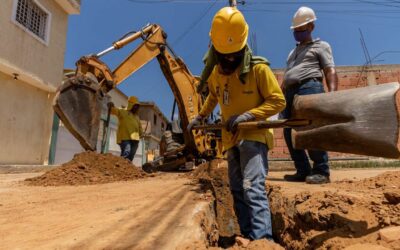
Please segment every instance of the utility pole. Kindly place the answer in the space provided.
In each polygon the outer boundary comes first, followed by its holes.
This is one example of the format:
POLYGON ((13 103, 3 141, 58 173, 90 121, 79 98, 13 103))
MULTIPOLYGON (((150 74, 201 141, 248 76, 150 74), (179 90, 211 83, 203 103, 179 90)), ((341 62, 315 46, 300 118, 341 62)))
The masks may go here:
POLYGON ((242 5, 246 4, 245 3, 245 0, 238 0, 240 1, 234 0, 229 0, 229 5, 232 7, 237 7, 237 3, 238 3, 242 5))

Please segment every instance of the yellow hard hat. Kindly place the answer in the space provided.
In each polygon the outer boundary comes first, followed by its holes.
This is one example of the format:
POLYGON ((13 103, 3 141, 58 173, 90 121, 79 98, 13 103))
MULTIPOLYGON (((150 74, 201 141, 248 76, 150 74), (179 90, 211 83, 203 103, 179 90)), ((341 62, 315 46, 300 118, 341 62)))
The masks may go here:
POLYGON ((130 96, 128 99, 128 105, 127 110, 131 110, 134 105, 139 104, 139 101, 137 97, 135 96, 130 96))
POLYGON ((215 49, 219 52, 223 54, 227 54, 237 52, 244 48, 247 43, 248 33, 248 26, 245 19, 243 15, 237 8, 233 7, 224 7, 217 12, 213 19, 210 32, 209 34, 213 45, 215 49))

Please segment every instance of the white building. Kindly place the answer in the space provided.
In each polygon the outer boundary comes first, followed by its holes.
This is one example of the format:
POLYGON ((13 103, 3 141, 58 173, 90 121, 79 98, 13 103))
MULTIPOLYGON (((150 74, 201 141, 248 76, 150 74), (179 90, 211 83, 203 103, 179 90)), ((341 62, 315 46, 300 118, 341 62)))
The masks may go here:
POLYGON ((2 0, 0 11, 0 25, 1 29, 0 42, 0 131, 1 135, 0 146, 0 164, 46 164, 48 160, 53 117, 52 101, 57 87, 62 83, 64 58, 68 20, 69 15, 80 13, 80 0, 2 0))

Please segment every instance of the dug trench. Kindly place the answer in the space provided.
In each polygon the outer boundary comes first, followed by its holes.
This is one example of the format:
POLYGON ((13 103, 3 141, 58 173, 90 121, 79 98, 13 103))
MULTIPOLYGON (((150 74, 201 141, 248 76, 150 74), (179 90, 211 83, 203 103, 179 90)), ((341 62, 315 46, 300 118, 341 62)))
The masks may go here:
MULTIPOLYGON (((344 179, 327 184, 314 186, 298 183, 284 183, 280 172, 271 172, 265 189, 270 201, 274 239, 280 245, 264 240, 252 241, 246 249, 400 249, 400 239, 385 236, 385 229, 400 231, 400 171, 393 170, 389 172, 381 171, 380 175, 373 174, 371 178, 344 179)), ((179 249, 218 249, 222 248, 243 249, 234 240, 234 236, 240 233, 233 207, 233 203, 229 188, 227 165, 225 160, 216 160, 202 164, 193 171, 185 175, 162 174, 149 175, 137 168, 132 166, 130 162, 109 154, 101 155, 90 152, 75 155, 73 160, 39 176, 24 181, 29 186, 74 186, 78 188, 82 185, 81 192, 87 189, 97 193, 101 190, 105 196, 109 191, 111 196, 104 201, 119 194, 121 198, 130 193, 130 197, 138 202, 147 202, 151 195, 155 197, 160 191, 153 191, 156 186, 162 190, 178 190, 179 194, 170 198, 162 195, 172 206, 163 205, 161 210, 148 211, 148 227, 144 227, 153 238, 154 225, 158 224, 172 232, 172 227, 182 227, 182 217, 178 220, 175 216, 184 217, 179 211, 189 211, 199 204, 203 204, 202 210, 194 217, 187 217, 187 221, 192 220, 192 227, 201 229, 195 236, 192 232, 184 241, 177 238, 179 249), (165 225, 156 222, 168 214, 174 209, 178 209, 165 225), (129 186, 141 189, 134 193, 129 192, 129 186), (201 184, 195 195, 188 195, 201 184), (127 191, 117 193, 114 186, 127 191), (186 198, 180 199, 183 194, 186 198)), ((165 230, 159 232, 158 240, 142 242, 132 245, 132 236, 128 237, 122 246, 139 247, 150 246, 156 242, 165 244, 172 241, 172 237, 164 234, 165 230)), ((345 176, 363 176, 361 169, 352 173, 344 172, 345 176)), ((89 242, 86 238, 81 244, 88 246, 94 242, 100 247, 105 246, 98 241, 89 242)), ((57 192, 70 192, 64 189, 43 189, 46 193, 50 190, 57 192)), ((72 199, 68 204, 73 203, 84 204, 72 199)), ((30 189, 20 188, 32 195, 30 189)), ((121 202, 120 198, 116 198, 112 203, 121 202)), ((131 229, 127 227, 126 235, 130 234, 131 229)), ((129 216, 123 223, 132 221, 129 216)), ((182 228, 180 235, 186 230, 182 228)), ((138 234, 135 228, 134 235, 138 234)), ((131 225, 132 229, 137 226, 131 225)))
MULTIPOLYGON (((274 172, 267 180, 266 191, 269 198, 272 217, 272 223, 274 240, 286 249, 400 249, 400 171, 381 171, 382 173, 373 177, 362 179, 353 177, 359 175, 361 170, 355 170, 355 172, 343 172, 342 175, 351 177, 351 179, 344 179, 327 184, 314 186, 300 183, 285 183, 282 179, 282 174, 274 172), (384 235, 389 230, 395 237, 389 238, 384 235)), ((210 190, 214 196, 214 208, 219 237, 218 246, 226 248, 232 246, 234 235, 240 234, 233 207, 233 201, 229 189, 227 165, 226 161, 216 160, 200 166, 190 175, 198 180, 204 190, 210 190)), ((265 241, 253 241, 249 249, 279 249, 279 246, 269 244, 265 241)), ((234 250, 239 246, 233 246, 234 250)))

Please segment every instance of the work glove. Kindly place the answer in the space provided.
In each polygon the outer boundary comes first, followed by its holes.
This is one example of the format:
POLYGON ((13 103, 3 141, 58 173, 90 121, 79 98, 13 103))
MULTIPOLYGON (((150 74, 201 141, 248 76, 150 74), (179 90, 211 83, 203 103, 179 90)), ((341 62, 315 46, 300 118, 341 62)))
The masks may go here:
POLYGON ((249 112, 245 112, 244 114, 231 116, 226 123, 226 130, 234 134, 237 132, 237 128, 239 123, 246 122, 250 121, 255 120, 255 116, 249 112))
POLYGON ((192 129, 195 125, 196 126, 200 125, 203 119, 203 117, 199 115, 198 115, 188 124, 187 129, 190 133, 192 129))
POLYGON ((108 102, 107 105, 108 109, 110 109, 114 107, 114 103, 112 102, 108 102))

